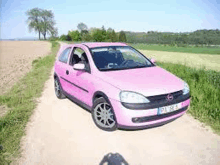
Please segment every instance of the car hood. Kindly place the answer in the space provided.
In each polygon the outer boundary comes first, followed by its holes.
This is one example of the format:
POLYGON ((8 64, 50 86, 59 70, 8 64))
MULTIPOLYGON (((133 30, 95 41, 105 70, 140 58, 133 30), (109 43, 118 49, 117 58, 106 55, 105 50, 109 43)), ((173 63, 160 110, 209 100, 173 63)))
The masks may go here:
POLYGON ((157 66, 153 66, 155 67, 140 68, 123 70, 113 71, 105 71, 99 72, 98 77, 114 86, 122 90, 131 91, 137 92, 143 94, 144 96, 148 96, 157 95, 175 92, 183 89, 184 85, 183 81, 182 80, 171 73, 157 66))

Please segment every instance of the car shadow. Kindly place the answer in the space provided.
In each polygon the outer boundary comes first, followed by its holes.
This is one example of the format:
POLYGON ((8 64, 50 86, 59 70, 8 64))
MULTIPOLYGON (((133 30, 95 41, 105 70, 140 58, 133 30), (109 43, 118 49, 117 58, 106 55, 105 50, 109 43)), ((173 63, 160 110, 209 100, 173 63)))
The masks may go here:
POLYGON ((124 131, 137 131, 146 130, 154 128, 157 128, 168 124, 179 118, 178 116, 177 118, 169 120, 161 124, 146 126, 145 126, 142 128, 137 128, 139 127, 135 128, 118 128, 119 130, 124 131))
MULTIPOLYGON (((121 127, 119 126, 118 130, 125 131, 138 131, 150 129, 160 127, 164 125, 168 124, 172 122, 180 117, 182 116, 180 116, 174 119, 169 120, 159 124, 154 124, 149 126, 139 127, 132 127, 134 128, 130 127, 126 128, 125 127, 121 127)), ((84 106, 80 103, 71 97, 67 95, 67 97, 66 95, 67 99, 74 103, 78 106, 85 110, 86 112, 91 113, 91 109, 87 108, 89 107, 84 106)))

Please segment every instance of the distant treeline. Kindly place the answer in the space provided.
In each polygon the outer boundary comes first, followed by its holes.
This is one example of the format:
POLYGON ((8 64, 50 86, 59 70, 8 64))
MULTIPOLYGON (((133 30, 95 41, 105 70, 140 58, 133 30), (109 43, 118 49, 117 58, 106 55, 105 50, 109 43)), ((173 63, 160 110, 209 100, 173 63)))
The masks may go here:
POLYGON ((132 43, 139 43, 158 44, 167 44, 171 45, 180 44, 186 45, 189 44, 198 45, 202 44, 211 45, 220 45, 220 30, 218 29, 214 30, 198 30, 193 32, 181 33, 158 32, 152 31, 148 31, 147 33, 141 32, 143 33, 137 32, 125 32, 126 34, 127 42, 132 43))
POLYGON ((113 28, 109 28, 106 30, 103 25, 102 28, 88 28, 84 23, 80 23, 76 26, 78 30, 72 30, 68 31, 68 34, 64 34, 59 37, 60 40, 73 41, 93 41, 106 42, 104 41, 111 42, 121 42, 136 43, 159 44, 167 44, 175 46, 176 45, 180 46, 193 45, 220 45, 220 31, 219 29, 213 30, 198 30, 193 32, 179 33, 165 32, 149 31, 145 33, 146 32, 135 32, 125 31, 115 32, 113 28))
POLYGON ((118 33, 115 32, 114 29, 110 28, 107 29, 107 31, 103 25, 102 28, 92 28, 88 29, 88 28, 84 23, 80 23, 77 25, 77 29, 79 30, 72 30, 68 31, 68 34, 64 34, 59 37, 60 40, 73 41, 83 41, 106 42, 119 42, 117 41, 123 42, 127 42, 126 37, 126 35, 124 31, 121 31, 118 33))

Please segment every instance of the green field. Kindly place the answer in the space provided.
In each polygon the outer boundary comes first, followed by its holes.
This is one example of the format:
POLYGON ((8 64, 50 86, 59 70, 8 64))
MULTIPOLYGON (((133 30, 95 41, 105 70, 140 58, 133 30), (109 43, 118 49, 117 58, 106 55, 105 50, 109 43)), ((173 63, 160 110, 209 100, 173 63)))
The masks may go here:
POLYGON ((220 72, 209 70, 199 69, 187 67, 183 65, 170 63, 164 63, 158 62, 157 64, 163 68, 169 71, 177 76, 181 78, 188 83, 190 87, 191 99, 191 103, 190 110, 187 112, 189 113, 195 118, 209 125, 213 128, 216 133, 220 134, 220 72))
POLYGON ((42 93, 45 81, 48 79, 51 72, 51 68, 53 67, 57 50, 58 50, 59 46, 57 42, 52 42, 52 52, 51 54, 33 61, 32 63, 33 67, 31 71, 26 75, 17 83, 15 84, 9 92, 4 95, 0 95, 0 105, 6 105, 10 109, 9 112, 0 119, 0 145, 2 145, 3 149, 0 149, 0 164, 8 164, 15 158, 19 155, 20 143, 21 138, 25 132, 25 128, 29 119, 33 112, 33 111, 37 104, 35 100, 36 98, 40 97, 41 93, 42 93))
POLYGON ((177 52, 193 53, 202 54, 219 54, 220 56, 220 47, 210 47, 212 46, 208 47, 194 47, 192 46, 182 47, 163 45, 157 45, 141 44, 128 44, 130 45, 137 49, 146 50, 153 50, 160 51, 177 52))

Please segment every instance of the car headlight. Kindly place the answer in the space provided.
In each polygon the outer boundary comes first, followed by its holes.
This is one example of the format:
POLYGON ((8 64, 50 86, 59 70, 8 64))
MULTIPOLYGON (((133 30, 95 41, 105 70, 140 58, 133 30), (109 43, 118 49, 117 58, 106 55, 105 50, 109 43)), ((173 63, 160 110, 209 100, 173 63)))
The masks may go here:
POLYGON ((189 86, 185 81, 184 84, 183 95, 188 94, 190 90, 189 87, 189 86))
POLYGON ((121 102, 128 103, 149 103, 150 101, 142 95, 134 92, 122 91, 120 94, 120 98, 121 102))

